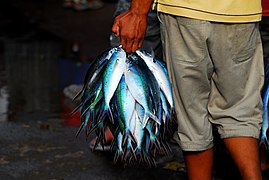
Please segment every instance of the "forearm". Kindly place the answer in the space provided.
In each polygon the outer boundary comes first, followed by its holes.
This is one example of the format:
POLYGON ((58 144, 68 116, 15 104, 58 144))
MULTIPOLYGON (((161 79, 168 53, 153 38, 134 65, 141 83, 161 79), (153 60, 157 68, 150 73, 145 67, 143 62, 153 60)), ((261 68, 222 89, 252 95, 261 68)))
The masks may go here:
POLYGON ((144 15, 148 13, 151 7, 153 0, 132 0, 131 7, 130 5, 130 10, 134 13, 140 15, 144 15))

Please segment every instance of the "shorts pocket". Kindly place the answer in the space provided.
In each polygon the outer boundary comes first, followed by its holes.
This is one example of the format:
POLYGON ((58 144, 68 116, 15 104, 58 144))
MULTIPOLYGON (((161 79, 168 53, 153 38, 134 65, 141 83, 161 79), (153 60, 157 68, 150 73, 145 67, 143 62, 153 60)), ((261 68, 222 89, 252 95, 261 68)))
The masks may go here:
POLYGON ((232 47, 232 55, 234 62, 238 63, 246 61, 251 59, 253 56, 255 52, 257 41, 257 37, 258 33, 257 24, 255 23, 246 23, 244 24, 238 24, 234 26, 234 33, 232 37, 231 35, 232 47))

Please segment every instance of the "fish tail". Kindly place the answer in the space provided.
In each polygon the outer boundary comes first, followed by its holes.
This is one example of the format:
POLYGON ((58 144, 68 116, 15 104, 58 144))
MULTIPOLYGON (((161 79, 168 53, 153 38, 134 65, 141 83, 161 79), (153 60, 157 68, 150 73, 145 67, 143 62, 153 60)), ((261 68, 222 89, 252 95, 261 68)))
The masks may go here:
POLYGON ((138 159, 140 163, 143 156, 142 155, 141 149, 136 148, 135 151, 135 155, 136 153, 137 161, 138 159))
POLYGON ((108 111, 109 119, 110 119, 112 124, 114 124, 114 120, 112 111, 111 111, 110 107, 108 107, 108 111))
POLYGON ((94 125, 95 126, 90 127, 87 133, 87 137, 88 136, 93 133, 93 131, 97 130, 99 127, 98 127, 102 122, 103 124, 103 121, 99 121, 99 122, 94 125))
POLYGON ((87 134, 89 135, 93 133, 92 132, 96 130, 98 127, 98 123, 96 124, 92 127, 89 129, 87 134))
POLYGON ((149 167, 157 167, 155 160, 151 157, 146 157, 146 161, 149 167))
POLYGON ((146 127, 148 122, 149 118, 153 119, 155 121, 160 125, 161 123, 157 116, 154 114, 150 112, 146 112, 143 119, 142 126, 144 129, 146 127))
POLYGON ((132 134, 133 133, 129 130, 125 132, 123 136, 123 144, 125 144, 127 140, 130 140, 129 143, 135 142, 133 143, 137 144, 137 142, 136 137, 132 134))
POLYGON ((131 145, 130 150, 132 154, 132 156, 135 160, 136 162, 137 160, 137 159, 134 148, 133 148, 131 145))
POLYGON ((155 147, 160 151, 161 150, 161 146, 159 140, 156 138, 153 139, 155 140, 151 140, 152 145, 155 147))
POLYGON ((82 117, 87 113, 90 108, 90 106, 89 106, 81 113, 81 117, 82 117))
POLYGON ((114 124, 114 119, 113 114, 110 107, 106 105, 104 108, 103 113, 102 111, 101 116, 105 116, 105 114, 107 114, 109 118, 110 119, 112 124, 114 124))
POLYGON ((81 96, 83 92, 83 90, 80 90, 74 97, 72 100, 72 102, 73 102, 81 96))
POLYGON ((70 114, 69 112, 69 116, 73 116, 82 106, 84 104, 80 103, 70 114))
POLYGON ((84 123, 86 122, 82 122, 76 134, 76 137, 78 137, 78 136, 82 130, 84 126, 84 123))
POLYGON ((99 115, 96 122, 98 122, 98 123, 104 120, 106 116, 107 112, 107 110, 103 110, 99 115))
POLYGON ((118 151, 116 151, 114 156, 114 160, 113 160, 115 164, 118 160, 120 156, 121 157, 122 156, 120 152, 118 151))
POLYGON ((259 144, 261 147, 263 145, 267 151, 268 149, 269 151, 269 142, 267 138, 268 137, 262 137, 259 144))
POLYGON ((94 145, 93 150, 95 150, 99 143, 101 145, 102 147, 104 151, 104 142, 102 141, 102 137, 101 136, 97 136, 96 141, 94 145))
POLYGON ((154 114, 152 112, 148 112, 149 117, 159 124, 160 126, 161 122, 160 119, 154 114))
POLYGON ((135 151, 131 145, 127 150, 124 156, 124 161, 130 161, 133 157, 135 160, 136 161, 137 161, 137 157, 136 156, 135 151))
POLYGON ((139 159, 137 160, 139 160, 138 163, 141 164, 146 163, 147 165, 147 166, 151 167, 152 165, 150 158, 149 159, 148 155, 144 150, 140 149, 140 152, 137 153, 137 155, 139 159))
POLYGON ((126 131, 128 132, 124 133, 123 138, 123 144, 126 148, 126 153, 124 153, 124 157, 125 161, 126 161, 128 157, 132 157, 136 160, 137 160, 136 153, 135 154, 135 149, 133 148, 133 144, 132 142, 136 143, 136 140, 132 133, 130 131, 126 131))
POLYGON ((156 167, 155 168, 157 167, 156 160, 155 162, 154 158, 150 158, 151 160, 152 167, 156 167))
POLYGON ((86 131, 86 137, 87 135, 87 127, 90 116, 90 114, 92 113, 88 112, 88 115, 85 117, 80 116, 82 117, 80 118, 84 120, 81 120, 81 124, 76 134, 76 137, 78 137, 78 136, 84 127, 86 129, 85 133, 86 131))
POLYGON ((168 143, 169 142, 162 142, 162 146, 166 155, 168 155, 172 153, 172 151, 168 143))
POLYGON ((142 122, 142 126, 144 129, 147 125, 149 118, 148 116, 144 115, 144 117, 142 122))
POLYGON ((145 157, 145 161, 148 166, 151 167, 151 162, 149 157, 145 157))
POLYGON ((105 137, 105 131, 106 127, 105 126, 101 126, 101 128, 100 126, 97 133, 96 133, 98 137, 99 139, 100 137, 100 145, 101 145, 103 150, 104 150, 105 142, 106 144, 105 137))
POLYGON ((170 116, 167 121, 165 129, 166 129, 165 137, 166 136, 168 138, 173 136, 174 134, 174 133, 178 127, 177 118, 175 110, 171 110, 170 115, 170 116))
POLYGON ((110 150, 111 152, 116 146, 116 139, 113 139, 111 143, 110 150))

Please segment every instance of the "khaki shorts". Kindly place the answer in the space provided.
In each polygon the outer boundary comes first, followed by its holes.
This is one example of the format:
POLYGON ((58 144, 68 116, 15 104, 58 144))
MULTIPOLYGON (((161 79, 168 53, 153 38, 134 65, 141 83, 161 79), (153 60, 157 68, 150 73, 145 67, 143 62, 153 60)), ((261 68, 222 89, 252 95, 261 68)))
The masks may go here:
POLYGON ((263 83, 264 74, 263 69, 263 57, 262 46, 258 27, 258 23, 247 23, 237 24, 217 23, 173 16, 160 13, 159 17, 161 24, 161 32, 164 54, 173 88, 173 92, 176 111, 178 119, 178 131, 176 135, 176 139, 183 150, 188 151, 201 151, 211 148, 213 144, 212 125, 216 126, 221 138, 242 137, 248 137, 259 138, 262 119, 262 102, 260 93, 263 83))

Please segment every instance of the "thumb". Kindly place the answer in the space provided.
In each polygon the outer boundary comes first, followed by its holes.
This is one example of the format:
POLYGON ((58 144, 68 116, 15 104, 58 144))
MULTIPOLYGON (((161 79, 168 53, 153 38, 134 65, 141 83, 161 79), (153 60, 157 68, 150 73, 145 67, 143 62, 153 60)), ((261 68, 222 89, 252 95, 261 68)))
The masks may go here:
POLYGON ((115 33, 116 36, 119 36, 119 26, 117 21, 114 21, 114 23, 112 27, 112 32, 115 33))

